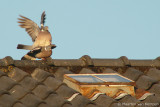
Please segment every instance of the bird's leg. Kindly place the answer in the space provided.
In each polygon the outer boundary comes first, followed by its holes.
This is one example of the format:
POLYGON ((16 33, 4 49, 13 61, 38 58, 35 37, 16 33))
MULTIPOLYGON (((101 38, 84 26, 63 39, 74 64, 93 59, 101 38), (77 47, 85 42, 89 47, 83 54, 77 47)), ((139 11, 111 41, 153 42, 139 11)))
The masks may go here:
POLYGON ((46 61, 46 58, 40 58, 44 61, 46 61))
POLYGON ((49 61, 53 59, 50 57, 46 58, 40 58, 44 61, 49 61))

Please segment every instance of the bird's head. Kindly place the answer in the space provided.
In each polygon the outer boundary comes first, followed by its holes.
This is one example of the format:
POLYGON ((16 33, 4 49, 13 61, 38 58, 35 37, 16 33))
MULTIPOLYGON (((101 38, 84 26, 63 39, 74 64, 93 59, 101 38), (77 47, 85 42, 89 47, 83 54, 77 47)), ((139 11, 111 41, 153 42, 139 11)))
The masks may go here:
POLYGON ((42 33, 43 32, 47 31, 48 33, 48 26, 44 26, 42 27, 41 28, 42 33))

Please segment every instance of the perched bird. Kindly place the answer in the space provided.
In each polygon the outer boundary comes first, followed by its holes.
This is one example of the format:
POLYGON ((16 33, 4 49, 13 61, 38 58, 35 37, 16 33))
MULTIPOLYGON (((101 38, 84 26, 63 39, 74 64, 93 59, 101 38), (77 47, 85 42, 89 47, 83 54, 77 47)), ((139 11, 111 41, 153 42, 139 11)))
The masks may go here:
POLYGON ((44 16, 46 16, 45 11, 44 11, 41 16, 41 23, 40 21, 41 27, 40 27, 34 22, 28 18, 25 17, 20 15, 21 18, 18 18, 18 23, 20 23, 20 25, 18 25, 22 28, 25 28, 26 32, 29 34, 32 39, 33 43, 34 42, 32 46, 20 44, 18 44, 17 49, 25 49, 30 50, 30 51, 20 59, 25 60, 27 59, 34 60, 37 58, 44 60, 52 55, 52 49, 56 47, 56 46, 51 44, 52 40, 52 38, 50 32, 48 30, 48 26, 44 26, 45 21, 46 17, 44 16))

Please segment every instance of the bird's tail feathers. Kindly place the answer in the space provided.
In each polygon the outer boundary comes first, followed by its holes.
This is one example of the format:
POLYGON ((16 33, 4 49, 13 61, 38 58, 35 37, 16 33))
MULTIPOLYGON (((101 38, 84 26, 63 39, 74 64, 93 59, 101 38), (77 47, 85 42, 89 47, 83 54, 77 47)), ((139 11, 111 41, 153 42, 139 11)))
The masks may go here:
POLYGON ((17 49, 23 49, 28 50, 32 50, 32 46, 20 44, 18 44, 17 47, 17 49))

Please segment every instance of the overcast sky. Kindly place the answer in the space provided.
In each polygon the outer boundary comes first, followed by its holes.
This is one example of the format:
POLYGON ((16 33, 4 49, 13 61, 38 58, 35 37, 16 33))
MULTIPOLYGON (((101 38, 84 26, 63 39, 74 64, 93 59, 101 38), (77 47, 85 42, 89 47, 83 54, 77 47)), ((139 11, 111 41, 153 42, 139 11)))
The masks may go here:
POLYGON ((160 55, 160 0, 5 0, 1 0, 0 7, 0 32, 1 30, 0 38, 0 58, 4 58, 6 56, 10 56, 14 59, 22 59, 20 58, 29 51, 23 50, 16 50, 17 44, 21 44, 32 45, 32 40, 25 31, 25 29, 23 29, 18 26, 17 19, 20 14, 29 18, 34 21, 40 26, 40 19, 41 15, 44 10, 46 11, 46 21, 45 25, 49 26, 49 30, 52 35, 52 42, 57 45, 57 48, 53 50, 52 58, 57 59, 75 59, 79 58, 84 55, 88 55, 93 58, 118 58, 121 56, 126 56, 130 59, 154 59, 160 55))

